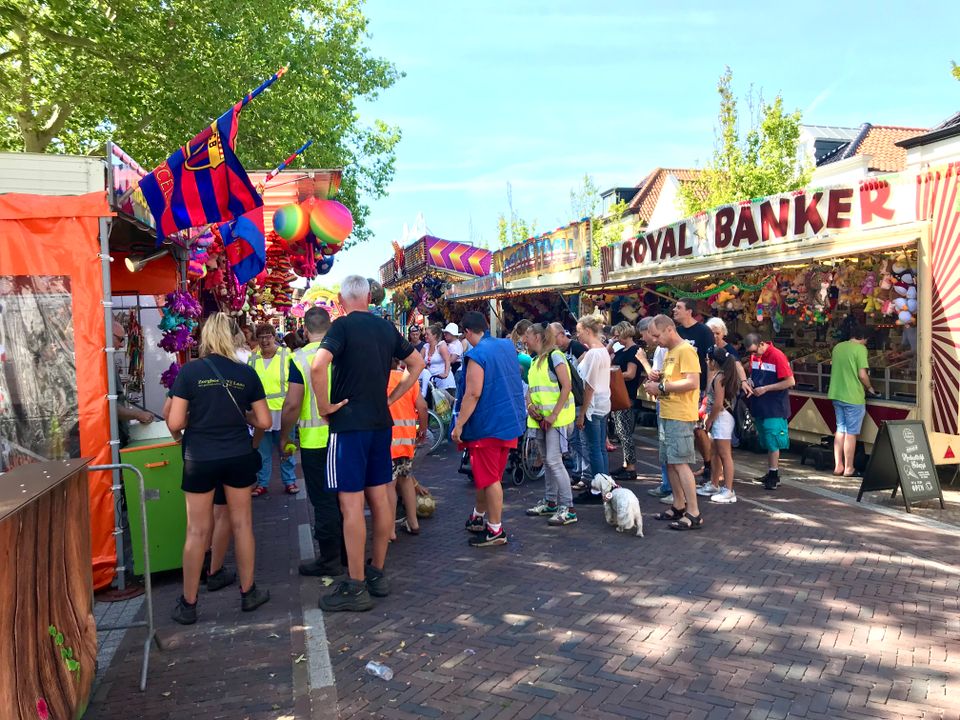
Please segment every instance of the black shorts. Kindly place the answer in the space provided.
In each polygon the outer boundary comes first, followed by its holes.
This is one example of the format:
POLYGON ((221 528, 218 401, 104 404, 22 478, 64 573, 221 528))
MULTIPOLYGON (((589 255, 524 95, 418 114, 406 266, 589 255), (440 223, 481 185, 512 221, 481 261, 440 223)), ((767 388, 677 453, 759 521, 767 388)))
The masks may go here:
POLYGON ((208 461, 200 461, 185 459, 181 487, 184 492, 201 493, 215 492, 214 501, 217 504, 226 504, 224 486, 239 488, 250 488, 256 481, 256 475, 260 462, 259 453, 252 450, 250 454, 234 457, 208 461))

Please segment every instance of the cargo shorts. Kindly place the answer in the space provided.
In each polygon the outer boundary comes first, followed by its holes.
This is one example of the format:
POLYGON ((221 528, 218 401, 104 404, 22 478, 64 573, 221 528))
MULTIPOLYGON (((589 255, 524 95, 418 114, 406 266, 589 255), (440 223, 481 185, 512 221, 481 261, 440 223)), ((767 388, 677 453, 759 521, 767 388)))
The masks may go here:
POLYGON ((692 464, 696 462, 696 456, 694 436, 695 421, 686 421, 658 418, 659 458, 661 464, 675 465, 682 464, 692 464))

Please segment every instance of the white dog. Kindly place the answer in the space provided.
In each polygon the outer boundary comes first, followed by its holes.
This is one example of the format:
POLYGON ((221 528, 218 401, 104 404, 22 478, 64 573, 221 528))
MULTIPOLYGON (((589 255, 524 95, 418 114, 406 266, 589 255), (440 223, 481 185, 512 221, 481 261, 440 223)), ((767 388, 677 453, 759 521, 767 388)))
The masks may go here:
POLYGON ((631 490, 618 486, 608 474, 597 474, 593 479, 591 484, 594 491, 599 491, 604 501, 604 513, 607 524, 616 527, 617 532, 622 532, 636 530, 636 535, 643 538, 643 520, 638 498, 631 490))

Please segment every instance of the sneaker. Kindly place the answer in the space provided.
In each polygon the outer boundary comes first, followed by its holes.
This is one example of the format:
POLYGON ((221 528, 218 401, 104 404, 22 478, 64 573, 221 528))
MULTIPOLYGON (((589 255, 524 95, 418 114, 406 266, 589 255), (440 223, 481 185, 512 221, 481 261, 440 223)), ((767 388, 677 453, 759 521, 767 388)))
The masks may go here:
POLYGON ((525 514, 532 517, 541 516, 551 516, 557 513, 558 509, 558 506, 556 502, 552 503, 545 499, 543 499, 534 506, 526 510, 525 514))
POLYGON ((659 502, 663 504, 669 505, 673 505, 674 497, 672 493, 667 495, 660 498, 659 502))
POLYGON ((300 563, 298 567, 299 574, 303 576, 316 577, 320 577, 324 576, 335 577, 342 574, 342 568, 340 563, 337 559, 327 560, 318 558, 310 561, 300 563))
POLYGON ((342 581, 335 585, 330 593, 321 597, 318 604, 320 608, 328 612, 338 612, 342 611, 353 612, 360 612, 367 611, 373 608, 373 601, 365 583, 350 579, 342 581))
POLYGON ((711 483, 705 483, 697 488, 696 493, 699 496, 703 496, 708 497, 716 494, 722 491, 719 488, 711 483))
POLYGON ((629 482, 639 480, 635 470, 628 470, 624 468, 620 468, 610 476, 615 480, 621 482, 629 482))
POLYGON ((370 560, 368 560, 365 569, 365 582, 367 590, 371 596, 380 598, 388 596, 390 591, 389 583, 384 572, 373 567, 370 560))
POLYGON ((720 490, 720 492, 715 494, 710 497, 711 502, 729 504, 736 503, 737 499, 735 491, 724 488, 720 490))
POLYGON ((485 547, 490 546, 503 545, 507 543, 507 536, 502 526, 498 532, 493 532, 488 524, 484 530, 470 539, 469 544, 473 547, 485 547))
POLYGON ((575 505, 603 505, 602 494, 595 494, 590 490, 585 490, 574 497, 575 505))
POLYGON ((768 478, 763 484, 764 489, 768 491, 773 491, 777 490, 779 485, 779 481, 775 478, 768 478))
POLYGON ((229 570, 224 565, 218 571, 207 576, 206 587, 209 592, 215 592, 233 584, 237 580, 237 575, 235 571, 229 570))
POLYGON ((578 522, 577 514, 573 508, 564 506, 559 506, 554 514, 547 521, 548 525, 553 526, 561 526, 578 522))
POLYGON ((173 620, 182 625, 190 625, 196 623, 197 619, 197 604, 188 604, 183 596, 179 596, 174 610, 171 616, 173 620))
POLYGON ((468 532, 475 533, 483 533, 486 526, 485 518, 481 516, 477 516, 471 513, 471 514, 465 524, 465 528, 468 532))
POLYGON ((269 601, 270 597, 269 590, 260 589, 255 584, 245 593, 241 593, 241 610, 244 612, 251 612, 269 601))
POLYGON ((660 487, 650 489, 647 491, 649 495, 658 498, 663 498, 671 495, 671 491, 665 491, 660 487))

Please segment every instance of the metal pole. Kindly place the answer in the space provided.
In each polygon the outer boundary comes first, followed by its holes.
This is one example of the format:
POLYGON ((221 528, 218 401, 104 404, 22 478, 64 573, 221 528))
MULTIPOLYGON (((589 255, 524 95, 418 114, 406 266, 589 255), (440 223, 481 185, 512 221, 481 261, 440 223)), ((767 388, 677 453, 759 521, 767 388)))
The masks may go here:
MULTIPOLYGON (((112 289, 110 275, 109 235, 110 231, 110 218, 99 218, 100 255, 103 295, 102 301, 105 326, 105 352, 107 364, 108 392, 107 396, 110 433, 111 465, 116 466, 120 464, 119 445, 119 428, 117 410, 118 389, 116 382, 116 367, 114 357, 115 352, 112 329, 113 317, 112 289)), ((111 488, 113 493, 115 522, 114 535, 117 556, 116 561, 117 583, 119 590, 125 590, 124 546, 122 532, 121 497, 122 490, 121 477, 118 470, 113 470, 111 488)))
POLYGON ((144 558, 144 581, 145 585, 146 621, 137 621, 127 625, 101 627, 97 630, 114 630, 141 627, 146 627, 148 631, 143 650, 143 660, 140 681, 140 690, 145 691, 151 643, 155 641, 160 648, 160 642, 156 635, 152 597, 152 582, 150 566, 150 547, 148 535, 148 526, 145 490, 145 480, 139 468, 130 464, 115 463, 104 466, 89 466, 88 470, 94 471, 111 469, 118 474, 123 468, 132 472, 138 477, 143 554, 144 558))

